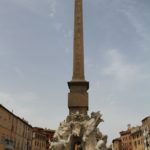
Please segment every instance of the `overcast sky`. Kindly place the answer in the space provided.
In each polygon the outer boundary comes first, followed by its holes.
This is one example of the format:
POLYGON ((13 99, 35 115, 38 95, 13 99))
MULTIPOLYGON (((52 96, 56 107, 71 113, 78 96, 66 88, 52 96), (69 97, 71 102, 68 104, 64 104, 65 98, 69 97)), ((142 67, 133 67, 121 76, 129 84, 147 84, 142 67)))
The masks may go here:
MULTIPOLYGON (((73 39, 74 0, 0 0, 0 103, 10 110, 13 110, 15 114, 29 121, 31 125, 55 129, 58 127, 60 121, 63 121, 68 114, 67 101, 68 88, 67 83, 72 77, 72 61, 73 39)), ((104 122, 99 125, 101 131, 109 136, 109 141, 119 136, 119 131, 125 130, 130 122, 133 126, 140 125, 143 118, 150 115, 150 24, 150 0, 84 0, 84 21, 85 67, 85 74, 86 80, 90 81, 89 98, 89 112, 100 110, 103 115, 104 122)))

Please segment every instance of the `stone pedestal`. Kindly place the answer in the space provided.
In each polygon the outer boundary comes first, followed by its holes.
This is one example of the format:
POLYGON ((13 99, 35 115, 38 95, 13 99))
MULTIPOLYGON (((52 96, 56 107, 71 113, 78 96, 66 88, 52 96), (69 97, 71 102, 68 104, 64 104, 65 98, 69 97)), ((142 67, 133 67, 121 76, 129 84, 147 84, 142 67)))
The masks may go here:
POLYGON ((88 107, 88 93, 87 91, 89 87, 89 82, 84 80, 73 80, 69 82, 68 81, 68 86, 70 90, 70 92, 68 94, 68 102, 69 114, 70 116, 73 112, 75 114, 77 110, 80 114, 82 114, 87 115, 88 107))

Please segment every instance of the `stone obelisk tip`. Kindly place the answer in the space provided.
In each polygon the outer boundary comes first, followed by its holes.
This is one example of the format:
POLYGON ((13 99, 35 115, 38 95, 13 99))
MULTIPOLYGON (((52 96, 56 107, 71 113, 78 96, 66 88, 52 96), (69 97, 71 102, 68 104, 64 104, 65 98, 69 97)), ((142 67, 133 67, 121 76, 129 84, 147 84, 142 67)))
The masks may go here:
POLYGON ((82 0, 75 0, 75 13, 74 18, 75 16, 74 21, 74 45, 73 49, 74 47, 73 54, 73 75, 72 80, 83 80, 85 79, 84 74, 84 49, 83 32, 83 17, 82 4, 82 0))

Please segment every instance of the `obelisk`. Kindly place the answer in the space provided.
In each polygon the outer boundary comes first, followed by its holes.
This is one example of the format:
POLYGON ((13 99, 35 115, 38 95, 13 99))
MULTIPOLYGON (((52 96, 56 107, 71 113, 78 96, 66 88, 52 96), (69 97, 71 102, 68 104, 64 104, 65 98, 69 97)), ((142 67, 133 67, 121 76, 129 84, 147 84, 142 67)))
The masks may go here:
POLYGON ((73 58, 73 74, 72 79, 68 84, 70 91, 68 94, 68 102, 69 114, 66 119, 62 122, 61 122, 59 127, 56 131, 54 135, 55 142, 51 142, 51 146, 50 149, 53 150, 75 150, 79 149, 86 150, 96 150, 97 146, 99 149, 99 143, 104 141, 97 142, 97 139, 98 135, 101 139, 102 134, 98 129, 98 127, 99 123, 103 121, 101 117, 102 116, 99 111, 97 112, 92 112, 90 116, 88 114, 88 94, 89 82, 85 80, 84 71, 84 56, 83 23, 83 19, 82 0, 75 0, 75 5, 74 26, 74 37, 73 58))
POLYGON ((84 75, 84 49, 83 30, 83 13, 82 0, 75 0, 75 4, 74 21, 74 35, 73 58, 73 74, 72 79, 68 84, 70 91, 68 94, 68 102, 69 114, 78 112, 81 114, 85 114, 86 116, 88 109, 88 95, 87 91, 89 87, 89 82, 86 81, 84 75))

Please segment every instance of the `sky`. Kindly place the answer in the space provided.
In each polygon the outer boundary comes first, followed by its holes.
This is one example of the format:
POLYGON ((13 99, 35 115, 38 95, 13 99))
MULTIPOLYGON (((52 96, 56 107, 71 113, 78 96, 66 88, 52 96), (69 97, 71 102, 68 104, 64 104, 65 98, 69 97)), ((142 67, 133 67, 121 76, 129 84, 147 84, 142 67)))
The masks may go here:
MULTIPOLYGON (((67 101, 67 95, 69 91, 67 83, 72 77, 73 28, 74 14, 74 0, 0 0, 0 103, 15 114, 27 120, 31 125, 45 128, 56 129, 61 121, 65 119, 68 114, 67 101)), ((83 0, 84 6, 84 38, 85 60, 85 74, 86 80, 90 82, 89 95, 89 114, 93 111, 102 111, 104 122, 99 125, 100 130, 107 135, 110 143, 112 139, 119 137, 119 132, 127 129, 127 125, 130 124, 133 126, 141 125, 141 120, 150 115, 150 59, 150 0, 83 0)))

